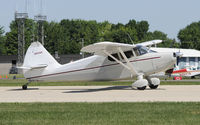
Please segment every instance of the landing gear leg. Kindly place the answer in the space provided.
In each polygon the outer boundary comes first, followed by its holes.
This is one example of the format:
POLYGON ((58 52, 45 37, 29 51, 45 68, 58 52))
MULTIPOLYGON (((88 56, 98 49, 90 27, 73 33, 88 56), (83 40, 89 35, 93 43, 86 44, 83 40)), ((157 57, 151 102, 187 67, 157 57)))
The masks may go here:
POLYGON ((26 84, 22 85, 22 88, 23 90, 27 90, 27 87, 31 81, 28 81, 26 84))

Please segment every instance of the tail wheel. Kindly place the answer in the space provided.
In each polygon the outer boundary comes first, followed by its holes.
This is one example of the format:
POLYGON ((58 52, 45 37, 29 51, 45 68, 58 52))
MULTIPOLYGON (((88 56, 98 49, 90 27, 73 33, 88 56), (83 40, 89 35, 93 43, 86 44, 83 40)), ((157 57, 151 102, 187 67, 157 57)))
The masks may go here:
POLYGON ((22 88, 24 90, 28 89, 27 88, 27 85, 23 85, 22 88))

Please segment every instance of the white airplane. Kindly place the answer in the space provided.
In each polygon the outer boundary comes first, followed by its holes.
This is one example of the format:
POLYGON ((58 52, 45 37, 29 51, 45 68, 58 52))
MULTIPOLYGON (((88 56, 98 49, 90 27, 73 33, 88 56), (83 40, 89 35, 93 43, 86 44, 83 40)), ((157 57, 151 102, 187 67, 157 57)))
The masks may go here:
MULTIPOLYGON (((161 53, 150 51, 146 48, 148 42, 145 42, 145 46, 142 46, 142 43, 134 45, 120 43, 108 42, 101 42, 90 45, 82 48, 81 52, 93 53, 94 55, 87 58, 82 59, 66 64, 62 65, 57 62, 39 42, 33 42, 28 49, 25 56, 24 62, 21 68, 23 71, 24 76, 29 82, 22 86, 22 89, 27 89, 28 84, 32 81, 36 81, 40 80, 45 81, 88 81, 111 80, 122 79, 134 77, 137 77, 137 81, 132 84, 132 87, 140 90, 144 90, 147 85, 152 89, 156 89, 160 83, 160 80, 157 78, 150 78, 149 76, 152 74, 167 70, 173 68, 176 61, 176 53, 161 53)), ((153 40, 155 41, 150 41, 148 45, 161 42, 161 40, 153 40)))

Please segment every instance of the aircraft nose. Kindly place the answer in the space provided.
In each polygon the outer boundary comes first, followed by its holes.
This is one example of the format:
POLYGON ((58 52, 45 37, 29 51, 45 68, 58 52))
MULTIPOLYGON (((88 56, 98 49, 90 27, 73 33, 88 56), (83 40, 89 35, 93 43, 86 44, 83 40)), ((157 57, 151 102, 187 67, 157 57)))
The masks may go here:
POLYGON ((156 68, 157 69, 161 71, 165 70, 166 72, 166 70, 174 68, 174 64, 176 64, 176 60, 177 58, 175 53, 171 52, 165 52, 161 53, 158 53, 158 56, 159 54, 161 58, 158 59, 160 60, 154 60, 154 65, 156 68))
POLYGON ((174 64, 175 64, 177 60, 177 56, 179 56, 175 53, 173 52, 171 53, 166 53, 165 62, 165 64, 167 64, 169 68, 174 68, 174 64))
POLYGON ((170 65, 174 63, 174 65, 177 59, 177 57, 176 53, 172 52, 165 52, 160 54, 163 56, 161 56, 161 60, 162 64, 170 65))

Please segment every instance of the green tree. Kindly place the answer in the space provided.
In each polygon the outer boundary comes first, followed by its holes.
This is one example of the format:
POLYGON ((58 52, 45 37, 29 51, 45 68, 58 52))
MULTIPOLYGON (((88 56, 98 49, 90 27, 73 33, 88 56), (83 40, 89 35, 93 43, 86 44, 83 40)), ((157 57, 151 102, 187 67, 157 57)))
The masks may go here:
POLYGON ((137 30, 138 35, 138 39, 139 41, 142 40, 147 33, 149 29, 149 25, 147 21, 140 21, 142 22, 137 22, 136 30, 137 30))
POLYGON ((10 32, 7 32, 6 35, 6 40, 5 47, 7 55, 17 55, 18 43, 17 44, 18 38, 18 34, 17 36, 18 31, 17 27, 17 23, 16 21, 12 21, 10 25, 10 32))
POLYGON ((5 36, 3 35, 4 33, 3 27, 0 26, 0 55, 5 55, 6 54, 5 43, 5 36))
POLYGON ((181 43, 181 47, 184 48, 191 48, 200 50, 200 21, 198 22, 196 22, 192 23, 184 28, 185 29, 181 29, 178 34, 178 37, 181 43))
POLYGON ((99 24, 95 21, 91 21, 77 20, 62 20, 60 23, 61 28, 63 32, 64 38, 63 36, 62 40, 66 46, 67 47, 64 52, 67 53, 78 53, 80 52, 81 44, 82 40, 84 40, 84 44, 86 45, 94 43, 100 40, 102 34, 100 34, 101 30, 104 30, 99 28, 99 24), (79 50, 74 50, 74 49, 78 49, 79 50), (76 48, 73 48, 74 47, 76 48))
POLYGON ((129 21, 125 26, 131 29, 136 29, 137 27, 137 22, 133 19, 131 20, 129 20, 129 21))
POLYGON ((44 42, 45 40, 45 45, 44 45, 48 51, 52 54, 54 54, 57 50, 59 54, 61 53, 62 55, 62 49, 60 48, 65 47, 62 43, 62 34, 63 36, 62 30, 59 24, 60 23, 53 22, 47 23, 49 22, 45 22, 44 25, 45 29, 44 27, 45 33, 44 31, 45 37, 44 42))
MULTIPOLYGON (((81 45, 82 40, 84 40, 84 46, 97 42, 102 41, 107 41, 125 43, 132 44, 132 40, 135 44, 137 43, 150 40, 157 39, 161 39, 165 41, 161 46, 166 47, 170 47, 170 45, 179 45, 173 40, 168 38, 165 33, 159 31, 149 32, 149 25, 147 21, 140 21, 136 22, 136 20, 132 19, 126 24, 119 23, 117 24, 113 24, 106 21, 98 23, 97 21, 93 20, 88 21, 79 19, 75 20, 64 19, 59 22, 44 22, 44 28, 45 40, 44 38, 45 48, 53 55, 57 50, 59 54, 80 53, 81 45)), ((1 44, 1 46, 5 46, 5 51, 7 55, 17 54, 17 50, 18 44, 17 45, 18 35, 17 37, 18 30, 17 21, 12 21, 10 25, 10 32, 6 33, 5 44, 1 44)), ((25 39, 26 45, 25 43, 26 50, 32 41, 37 41, 37 27, 38 27, 37 23, 30 19, 25 20, 25 39)))
MULTIPOLYGON (((18 45, 18 26, 17 21, 12 21, 10 25, 10 32, 7 32, 6 35, 6 41, 5 46, 7 55, 17 55, 18 45)), ((33 43, 33 37, 37 35, 36 34, 35 30, 34 30, 37 24, 33 21, 35 20, 30 19, 26 19, 24 25, 25 23, 24 27, 25 43, 25 50, 27 50, 27 49, 31 43, 32 41, 33 43)))
POLYGON ((105 41, 106 39, 105 40, 105 35, 109 33, 111 30, 112 24, 107 21, 103 21, 105 22, 99 23, 99 41, 105 41))
POLYGON ((163 42, 159 44, 158 43, 158 47, 173 48, 179 48, 179 46, 180 46, 178 42, 177 43, 175 39, 170 39, 166 36, 168 35, 160 31, 155 31, 153 32, 148 32, 143 39, 143 41, 148 41, 158 39, 163 40, 163 42))

